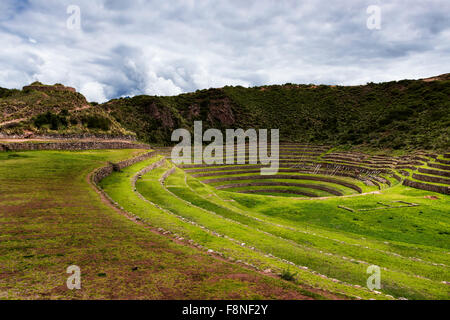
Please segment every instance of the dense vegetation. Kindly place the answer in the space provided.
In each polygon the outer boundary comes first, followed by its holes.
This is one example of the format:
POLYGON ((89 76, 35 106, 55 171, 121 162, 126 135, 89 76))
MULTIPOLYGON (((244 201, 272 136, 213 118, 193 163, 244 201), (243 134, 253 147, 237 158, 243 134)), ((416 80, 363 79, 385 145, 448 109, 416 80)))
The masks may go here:
POLYGON ((450 80, 438 81, 404 80, 377 84, 371 83, 364 86, 331 86, 295 85, 289 84, 249 88, 239 87, 225 87, 221 89, 202 90, 192 93, 171 97, 141 96, 130 98, 113 100, 103 105, 125 127, 136 132, 139 138, 148 142, 166 144, 170 143, 170 133, 174 128, 183 127, 192 129, 193 120, 203 120, 205 128, 211 127, 218 128, 280 128, 281 139, 288 141, 322 143, 338 145, 363 146, 378 148, 407 149, 423 149, 436 150, 449 148, 450 108, 450 80))

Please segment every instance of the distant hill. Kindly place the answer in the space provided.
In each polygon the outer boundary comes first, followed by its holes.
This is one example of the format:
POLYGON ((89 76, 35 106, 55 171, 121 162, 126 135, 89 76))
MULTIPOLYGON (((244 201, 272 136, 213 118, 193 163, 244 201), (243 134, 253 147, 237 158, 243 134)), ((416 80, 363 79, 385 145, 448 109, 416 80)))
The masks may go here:
POLYGON ((61 84, 47 85, 36 82, 20 90, 0 88, 0 134, 7 135, 103 135, 118 136, 133 135, 135 134, 125 129, 113 118, 101 108, 87 102, 83 95, 76 92, 74 88, 66 87, 61 84))
POLYGON ((432 77, 422 79, 420 80, 428 82, 431 81, 446 81, 450 80, 450 73, 446 73, 438 76, 432 77))
POLYGON ((406 80, 356 86, 297 85, 292 84, 265 86, 249 88, 228 86, 220 89, 201 90, 172 97, 138 96, 132 98, 111 100, 101 106, 126 128, 135 132, 140 139, 153 143, 169 144, 172 130, 181 127, 192 129, 193 120, 203 120, 205 129, 210 128, 279 128, 282 140, 326 144, 360 146, 374 148, 450 150, 449 138, 450 134, 450 82, 447 75, 421 80, 406 80))

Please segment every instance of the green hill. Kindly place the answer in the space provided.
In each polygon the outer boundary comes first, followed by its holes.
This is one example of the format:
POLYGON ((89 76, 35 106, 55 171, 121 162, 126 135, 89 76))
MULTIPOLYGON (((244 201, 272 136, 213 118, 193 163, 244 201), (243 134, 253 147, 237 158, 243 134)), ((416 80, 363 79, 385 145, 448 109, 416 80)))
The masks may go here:
POLYGON ((29 86, 25 86, 22 90, 0 88, 0 134, 9 135, 28 135, 32 134, 41 135, 107 135, 116 136, 133 135, 135 134, 125 129, 113 118, 101 108, 92 103, 87 102, 86 98, 72 88, 57 84, 51 86, 35 82, 29 86))
POLYGON ((406 80, 360 86, 295 85, 291 84, 245 88, 240 86, 209 89, 169 97, 140 95, 130 98, 115 99, 100 105, 88 103, 82 95, 62 85, 47 86, 40 83, 34 83, 21 90, 0 89, 0 134, 21 134, 28 132, 40 134, 76 134, 80 133, 120 135, 136 134, 138 139, 149 143, 165 145, 171 144, 170 139, 172 131, 177 128, 192 129, 194 120, 203 120, 204 130, 211 128, 223 129, 228 128, 279 128, 282 141, 304 142, 376 149, 420 149, 440 151, 449 149, 450 123, 450 81, 447 75, 418 80, 406 80))
POLYGON ((288 141, 320 143, 376 148, 441 150, 449 148, 450 108, 450 81, 444 77, 439 77, 432 80, 405 80, 376 84, 372 83, 362 86, 324 86, 287 84, 248 88, 228 86, 220 89, 201 90, 172 97, 140 96, 111 100, 101 106, 128 129, 137 133, 138 138, 153 143, 169 144, 172 130, 181 127, 192 129, 193 120, 204 120, 204 128, 280 128, 281 140, 288 141))

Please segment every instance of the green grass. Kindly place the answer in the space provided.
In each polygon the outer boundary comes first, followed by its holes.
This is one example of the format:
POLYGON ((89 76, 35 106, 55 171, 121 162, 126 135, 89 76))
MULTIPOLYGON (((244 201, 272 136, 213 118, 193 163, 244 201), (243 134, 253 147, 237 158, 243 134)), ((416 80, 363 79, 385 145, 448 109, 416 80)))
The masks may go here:
MULTIPOLYGON (((364 287, 366 278, 365 269, 370 264, 378 264, 384 268, 384 285, 383 292, 399 297, 418 298, 443 298, 447 296, 446 285, 440 283, 449 276, 447 272, 442 273, 442 266, 436 266, 432 263, 450 262, 442 254, 444 250, 439 248, 399 243, 386 243, 376 238, 363 239, 350 230, 329 230, 323 226, 318 226, 311 232, 296 220, 272 215, 255 207, 243 209, 242 202, 231 203, 212 195, 212 189, 205 190, 206 186, 195 187, 195 179, 185 177, 181 170, 177 170, 165 180, 167 191, 158 179, 171 167, 165 165, 151 171, 138 180, 136 187, 142 195, 166 212, 165 218, 171 217, 173 224, 159 220, 142 212, 137 214, 158 224, 163 223, 165 228, 192 239, 206 247, 223 252, 228 256, 247 261, 262 267, 269 267, 283 271, 288 265, 282 268, 277 259, 272 261, 262 254, 271 254, 275 257, 286 260, 348 283, 364 287), (222 235, 214 237, 202 235, 201 229, 222 235), (423 257, 424 261, 417 262, 414 257, 423 257), (371 248, 362 250, 367 242, 371 248), (236 243, 246 243, 238 249, 236 243), (245 250, 248 246, 256 250, 245 250), (196 223, 190 225, 186 221, 196 223), (182 217, 177 222, 176 217, 182 217)), ((303 284, 318 284, 322 287, 328 287, 332 281, 323 279, 319 282, 303 269, 297 268, 302 274, 298 277, 303 284)), ((269 198, 261 196, 260 207, 273 202, 276 206, 287 200, 282 198, 269 198)), ((140 169, 130 167, 129 176, 119 184, 130 184, 129 179, 140 169)), ((357 295, 355 287, 347 287, 347 294, 357 295)), ((114 195, 118 196, 119 190, 124 190, 125 186, 117 184, 114 195)), ((226 193, 238 199, 241 195, 226 193)), ((112 185, 107 185, 107 191, 112 189, 112 185)), ((247 198, 258 198, 256 195, 247 198)), ((226 192, 216 192, 222 195, 226 192)), ((123 198, 124 203, 130 203, 123 198)), ((333 288, 337 291, 343 288, 333 288)), ((298 204, 298 200, 291 203, 298 204)))
MULTIPOLYGON (((181 200, 175 198, 171 193, 164 190, 158 180, 167 169, 166 167, 157 168, 137 181, 137 189, 153 203, 164 209, 159 211, 156 206, 150 207, 148 202, 138 200, 131 190, 130 178, 149 163, 143 163, 125 169, 122 173, 115 173, 101 183, 110 196, 127 210, 132 212, 146 221, 150 221, 154 225, 191 239, 205 247, 222 253, 227 257, 248 262, 263 269, 271 267, 275 270, 282 270, 290 265, 261 252, 252 250, 248 247, 254 241, 254 237, 245 238, 234 241, 230 240, 231 235, 236 235, 241 231, 249 228, 239 223, 234 222, 229 219, 225 219, 194 207, 188 206, 181 200), (218 233, 226 231, 230 238, 224 238, 208 231, 209 227, 218 233), (251 241, 244 246, 241 245, 247 240, 251 241), (189 222, 196 222, 195 226, 189 222), (129 193, 126 188, 128 184, 129 193)), ((346 294, 347 296, 378 297, 365 290, 352 287, 326 280, 301 268, 299 272, 303 284, 346 294)), ((295 252, 304 256, 309 254, 295 247, 283 247, 285 241, 280 244, 274 237, 268 237, 259 231, 259 239, 268 248, 282 248, 277 250, 288 257, 289 255, 293 257, 295 252)))
MULTIPOLYGON (((421 274, 439 281, 443 281, 449 277, 446 273, 439 275, 441 272, 441 267, 431 267, 427 265, 410 261, 404 257, 399 260, 398 256, 392 257, 386 257, 384 252, 382 253, 373 251, 367 252, 353 246, 340 243, 339 247, 336 247, 337 241, 332 242, 323 240, 323 238, 311 236, 311 234, 301 234, 296 230, 292 230, 292 224, 289 229, 274 228, 274 226, 265 224, 259 221, 251 221, 247 218, 234 213, 234 219, 239 221, 266 231, 281 237, 293 240, 300 244, 307 245, 308 249, 317 248, 335 254, 340 254, 358 259, 362 259, 372 263, 387 266, 389 264, 390 268, 410 272, 417 275, 421 274)), ((210 203, 212 197, 201 199, 196 195, 201 194, 199 189, 189 193, 184 189, 169 187, 170 190, 189 202, 206 209, 222 215, 226 214, 227 210, 222 207, 210 203)), ((175 184, 175 181, 171 180, 172 175, 167 181, 167 185, 175 184)), ((326 261, 328 257, 324 256, 321 261, 326 261)), ((319 266, 317 270, 322 270, 323 266, 319 266)), ((416 253, 423 249, 415 249, 416 253)), ((272 198, 265 201, 271 202, 272 198)), ((228 210, 228 216, 232 210, 228 210)), ((285 226, 290 226, 286 223, 285 226)), ((448 260, 443 259, 448 263, 448 260)))
MULTIPOLYGON (((87 174, 110 161, 115 162, 140 154, 146 150, 98 150, 77 152, 47 151, 0 153, 0 299, 251 299, 274 299, 320 297, 283 281, 262 275, 239 266, 213 258, 193 248, 175 243, 167 237, 156 234, 143 225, 139 225, 121 215, 103 202, 87 181, 87 174), (82 289, 71 291, 65 286, 67 278, 66 268, 74 264, 80 266, 82 289)), ((126 190, 132 191, 128 184, 126 190)))
MULTIPOLYGON (((311 200, 280 196, 251 195, 213 189, 215 185, 207 185, 165 161, 133 182, 141 170, 161 160, 160 155, 111 174, 100 182, 100 186, 122 209, 138 218, 145 225, 138 225, 126 219, 102 202, 86 181, 87 174, 108 161, 115 162, 143 152, 135 150, 117 150, 112 151, 0 153, 0 223, 6 227, 0 236, 0 265, 7 276, 0 278, 0 298, 136 298, 283 298, 293 294, 299 297, 338 297, 383 299, 405 297, 409 299, 447 299, 449 295, 448 281, 450 277, 448 196, 439 194, 437 199, 428 197, 436 194, 403 186, 398 183, 375 194, 360 195, 353 193, 346 196, 311 200), (269 269, 278 274, 281 279, 268 278, 233 264, 214 259, 196 249, 179 245, 146 229, 145 224, 167 232, 206 251, 211 250, 226 259, 248 264, 262 270, 269 269), (65 268, 72 264, 80 265, 83 271, 83 292, 73 292, 64 288, 65 268), (365 271, 369 265, 381 266, 382 288, 378 294, 365 288, 368 275, 365 271), (338 205, 357 209, 379 208, 395 201, 406 201, 420 206, 349 212, 338 205), (119 289, 114 291, 107 281, 112 281, 119 289), (294 283, 284 283, 282 278, 294 283)), ((351 178, 335 177, 344 181, 361 182, 351 178)))

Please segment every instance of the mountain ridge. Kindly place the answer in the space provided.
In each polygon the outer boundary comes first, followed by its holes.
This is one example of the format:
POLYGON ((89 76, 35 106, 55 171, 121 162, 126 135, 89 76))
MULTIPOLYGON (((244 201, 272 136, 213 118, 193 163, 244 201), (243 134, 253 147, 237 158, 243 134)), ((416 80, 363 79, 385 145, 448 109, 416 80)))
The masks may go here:
POLYGON ((0 88, 0 134, 19 134, 30 131, 36 134, 58 134, 72 132, 96 134, 127 135, 134 132, 139 140, 157 145, 170 145, 171 132, 178 127, 193 131, 193 121, 203 121, 204 129, 215 128, 222 130, 230 128, 280 129, 280 139, 286 141, 366 147, 384 149, 409 149, 450 150, 449 140, 450 114, 450 73, 433 77, 416 80, 404 80, 353 86, 339 86, 294 84, 270 85, 247 88, 240 86, 231 86, 199 90, 174 96, 153 96, 143 95, 114 99, 101 104, 89 103, 80 93, 52 90, 52 86, 45 86, 45 91, 28 86, 21 90, 0 88), (62 111, 67 117, 67 122, 71 123, 72 114, 83 113, 105 120, 111 127, 94 126, 90 129, 83 114, 77 116, 77 124, 72 128, 70 124, 60 128, 46 124, 38 128, 39 122, 50 122, 54 119, 47 112, 59 115, 62 111), (11 113, 11 101, 20 102, 11 113), (32 116, 23 121, 24 113, 32 116), (42 101, 47 101, 47 107, 42 107, 42 101))

